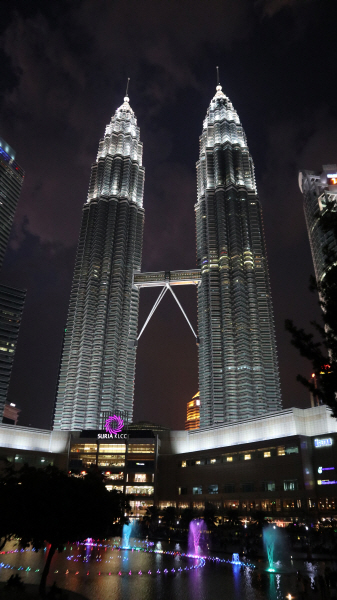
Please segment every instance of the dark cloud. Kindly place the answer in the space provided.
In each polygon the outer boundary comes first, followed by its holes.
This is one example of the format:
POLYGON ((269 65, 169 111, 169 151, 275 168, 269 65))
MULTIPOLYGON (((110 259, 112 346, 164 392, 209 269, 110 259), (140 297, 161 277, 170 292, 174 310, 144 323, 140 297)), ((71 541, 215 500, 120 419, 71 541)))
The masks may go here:
MULTIPOLYGON (((146 212, 143 259, 143 270, 191 268, 195 266, 194 204, 196 200, 195 165, 202 122, 215 87, 215 65, 219 65, 222 85, 239 112, 256 166, 258 186, 263 205, 285 406, 309 404, 307 394, 295 381, 296 373, 308 368, 292 348, 283 327, 284 318, 292 317, 303 325, 317 314, 317 300, 307 292, 307 282, 312 266, 297 178, 298 168, 319 169, 324 162, 336 162, 337 107, 330 80, 335 66, 335 39, 336 7, 329 0, 207 0, 176 0, 112 2, 107 0, 64 1, 21 0, 0 5, 0 77, 0 134, 17 150, 17 160, 27 173, 15 220, 15 230, 0 279, 18 287, 28 287, 27 302, 11 385, 11 398, 23 405, 22 423, 48 425, 54 396, 63 331, 67 311, 74 258, 81 217, 81 209, 87 193, 91 164, 95 159, 98 143, 113 112, 122 103, 127 77, 131 77, 130 96, 141 130, 146 171, 144 204, 146 212)), ((197 392, 197 354, 193 336, 171 297, 166 297, 139 343, 136 384, 136 418, 149 418, 182 428, 187 400, 197 392)), ((189 317, 196 327, 196 294, 193 288, 178 290, 189 317)), ((144 322, 157 294, 152 290, 141 291, 140 324, 144 322)))

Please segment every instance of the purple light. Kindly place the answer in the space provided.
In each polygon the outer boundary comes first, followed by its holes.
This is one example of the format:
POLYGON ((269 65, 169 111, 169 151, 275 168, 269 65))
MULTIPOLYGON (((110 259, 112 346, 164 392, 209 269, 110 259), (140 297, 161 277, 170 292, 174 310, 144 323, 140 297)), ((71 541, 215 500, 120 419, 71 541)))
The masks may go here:
POLYGON ((106 432, 112 435, 121 432, 123 428, 123 419, 117 416, 118 415, 113 415, 106 420, 105 425, 106 432))
POLYGON ((322 480, 321 483, 321 485, 323 485, 336 484, 337 482, 337 481, 333 480, 335 481, 326 481, 322 480))
POLYGON ((336 469, 333 467, 330 467, 326 468, 322 468, 322 471, 332 470, 336 469))

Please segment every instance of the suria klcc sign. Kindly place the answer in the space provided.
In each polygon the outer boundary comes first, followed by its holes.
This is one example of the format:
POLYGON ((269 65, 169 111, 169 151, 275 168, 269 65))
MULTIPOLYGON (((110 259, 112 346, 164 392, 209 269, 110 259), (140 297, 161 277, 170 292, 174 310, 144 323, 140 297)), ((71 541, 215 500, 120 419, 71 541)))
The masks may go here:
POLYGON ((124 424, 124 420, 120 417, 116 415, 108 417, 105 423, 105 427, 106 433, 97 435, 97 439, 127 439, 127 433, 121 433, 123 429, 124 424))

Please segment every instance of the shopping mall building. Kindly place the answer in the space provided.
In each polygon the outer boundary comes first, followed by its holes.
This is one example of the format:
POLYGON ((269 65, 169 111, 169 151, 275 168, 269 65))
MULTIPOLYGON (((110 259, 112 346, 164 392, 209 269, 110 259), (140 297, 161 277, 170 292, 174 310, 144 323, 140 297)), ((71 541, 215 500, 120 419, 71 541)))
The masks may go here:
POLYGON ((248 514, 253 510, 261 510, 271 514, 297 517, 307 513, 317 516, 337 515, 337 420, 331 417, 331 412, 325 405, 302 410, 294 408, 263 417, 197 431, 173 431, 147 424, 133 424, 116 434, 110 434, 103 430, 75 432, 40 430, 12 425, 0 424, 0 462, 3 466, 10 461, 19 466, 25 463, 36 466, 55 465, 75 475, 85 475, 89 468, 96 468, 105 474, 108 489, 123 492, 128 496, 133 516, 138 517, 145 513, 147 507, 155 504, 160 508, 174 506, 180 510, 189 507, 202 511, 210 502, 220 514, 231 507, 248 514))

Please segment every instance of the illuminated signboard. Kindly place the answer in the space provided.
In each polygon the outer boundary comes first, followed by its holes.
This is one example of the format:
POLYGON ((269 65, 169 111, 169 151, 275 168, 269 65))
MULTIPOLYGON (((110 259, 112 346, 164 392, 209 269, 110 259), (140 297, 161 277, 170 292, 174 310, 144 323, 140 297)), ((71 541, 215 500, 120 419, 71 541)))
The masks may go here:
POLYGON ((337 173, 333 173, 331 174, 327 174, 327 180, 329 185, 337 185, 337 173))
POLYGON ((318 480, 317 483, 319 485, 326 485, 337 484, 337 481, 333 480, 332 481, 328 480, 318 480))
POLYGON ((315 440, 314 438, 314 444, 316 448, 331 446, 333 442, 332 443, 332 438, 324 438, 320 439, 316 438, 315 440))
POLYGON ((96 439, 106 439, 110 438, 121 439, 127 439, 127 434, 120 433, 123 428, 124 422, 122 418, 116 415, 108 417, 105 423, 105 429, 107 433, 105 434, 98 434, 96 439))
POLYGON ((325 467, 325 468, 320 466, 319 468, 318 466, 318 473, 321 474, 322 474, 323 471, 335 470, 335 468, 333 467, 325 467))

